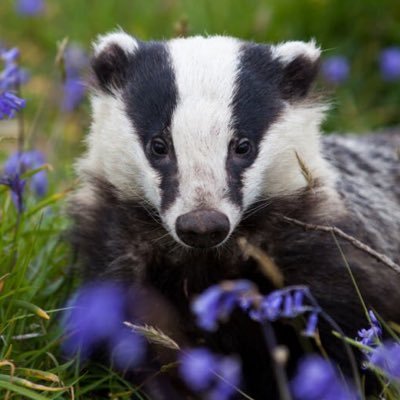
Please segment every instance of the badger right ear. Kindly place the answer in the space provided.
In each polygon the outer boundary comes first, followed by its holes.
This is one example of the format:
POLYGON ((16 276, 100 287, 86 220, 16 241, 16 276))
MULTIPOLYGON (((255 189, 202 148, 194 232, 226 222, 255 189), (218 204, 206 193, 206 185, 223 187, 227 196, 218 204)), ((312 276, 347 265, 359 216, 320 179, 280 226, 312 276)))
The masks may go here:
POLYGON ((105 92, 112 93, 116 89, 121 88, 125 80, 131 56, 134 54, 138 47, 138 43, 136 39, 121 31, 99 36, 97 40, 93 45, 94 53, 91 64, 95 77, 95 85, 105 92))

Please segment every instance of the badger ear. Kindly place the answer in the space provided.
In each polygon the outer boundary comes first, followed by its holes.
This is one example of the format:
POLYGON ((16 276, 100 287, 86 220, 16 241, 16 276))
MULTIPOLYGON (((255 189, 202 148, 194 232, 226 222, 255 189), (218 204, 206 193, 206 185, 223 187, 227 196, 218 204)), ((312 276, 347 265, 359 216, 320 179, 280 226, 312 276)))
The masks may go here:
POLYGON ((138 48, 138 43, 136 39, 126 33, 119 31, 100 36, 93 44, 93 48, 94 52, 91 63, 95 79, 95 85, 104 91, 111 93, 122 86, 126 76, 131 57, 138 48))
POLYGON ((319 69, 320 49, 314 41, 307 42, 297 41, 290 41, 277 45, 272 48, 272 55, 283 65, 283 74, 280 86, 282 97, 287 100, 293 100, 304 97, 308 94, 309 90, 317 75, 319 69))

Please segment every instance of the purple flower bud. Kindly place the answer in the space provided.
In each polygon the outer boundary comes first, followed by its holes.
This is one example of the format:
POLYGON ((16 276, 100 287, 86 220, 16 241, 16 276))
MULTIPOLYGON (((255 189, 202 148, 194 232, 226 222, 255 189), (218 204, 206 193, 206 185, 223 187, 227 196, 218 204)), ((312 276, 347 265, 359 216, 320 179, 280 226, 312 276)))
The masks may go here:
POLYGON ((16 112, 25 107, 26 101, 18 97, 12 93, 7 91, 0 94, 0 120, 5 118, 6 116, 9 118, 13 118, 16 112))
POLYGON ((392 81, 400 79, 400 47, 389 47, 382 51, 379 58, 380 69, 382 78, 387 81, 392 81))
POLYGON ((400 344, 390 341, 379 346, 371 352, 368 358, 369 363, 373 366, 378 368, 383 371, 388 378, 394 380, 400 381, 400 344))
POLYGON ((45 7, 44 0, 18 0, 16 4, 16 10, 19 14, 27 16, 35 16, 43 13, 45 7))
POLYGON ((318 320, 318 313, 316 312, 312 312, 314 313, 311 313, 308 319, 305 331, 304 330, 304 335, 306 336, 313 337, 315 334, 317 328, 318 320))
POLYGON ((180 375, 187 385, 195 391, 205 392, 207 400, 222 400, 229 399, 235 391, 235 388, 240 384, 241 376, 241 371, 240 364, 236 358, 230 357, 223 357, 215 355, 205 348, 200 348, 186 351, 181 357, 179 371, 180 375))
POLYGON ((335 368, 330 363, 319 356, 315 355, 311 355, 303 359, 300 363, 297 374, 291 384, 294 399, 299 400, 355 400, 359 398, 351 387, 342 382, 335 368))
POLYGON ((6 64, 7 65, 11 63, 15 63, 19 57, 20 53, 20 52, 18 48, 12 48, 12 49, 0 51, 0 57, 6 64))
POLYGON ((323 60, 321 68, 322 75, 325 80, 331 83, 336 84, 342 83, 344 81, 348 78, 350 68, 348 62, 346 58, 342 56, 333 56, 323 60))
MULTIPOLYGON (((35 150, 30 150, 22 153, 18 152, 11 155, 7 160, 4 166, 4 172, 6 176, 12 177, 18 174, 22 174, 29 170, 38 168, 45 164, 45 158, 42 152, 35 150)), ((30 182, 30 187, 36 195, 40 197, 45 195, 48 187, 47 172, 45 171, 40 171, 31 177, 30 182)))
POLYGON ((84 84, 80 78, 68 78, 64 84, 64 95, 62 101, 62 109, 67 112, 73 111, 81 102, 84 98, 86 92, 86 88, 84 84))
POLYGON ((98 282, 81 288, 70 301, 62 323, 64 332, 66 336, 62 346, 65 353, 70 356, 79 353, 82 358, 87 358, 101 345, 109 349, 116 366, 124 370, 136 367, 143 359, 145 352, 144 340, 123 325, 127 303, 126 294, 122 287, 112 283, 98 282))
POLYGON ((144 358, 146 351, 143 338, 128 329, 124 327, 115 336, 110 338, 110 348, 112 360, 114 364, 118 369, 126 371, 127 370, 131 370, 138 366, 144 358))
POLYGON ((362 329, 358 331, 358 336, 356 339, 366 346, 374 346, 378 345, 381 339, 382 333, 382 328, 374 313, 370 309, 369 314, 371 323, 371 327, 368 329, 362 329))
POLYGON ((198 325, 205 330, 212 331, 217 329, 217 322, 228 318, 235 307, 240 305, 240 299, 248 292, 254 289, 254 287, 251 282, 244 280, 239 280, 237 281, 233 281, 225 282, 219 285, 212 286, 200 295, 192 304, 192 310, 197 318, 198 325))
POLYGON ((215 369, 217 362, 217 358, 208 350, 204 348, 197 348, 184 353, 180 360, 179 372, 181 377, 186 383, 189 386, 196 391, 203 391, 210 387, 211 383, 215 377, 212 371, 215 369))
POLYGON ((11 191, 11 195, 13 202, 19 213, 23 211, 24 207, 23 202, 23 194, 26 183, 26 181, 20 178, 19 174, 17 174, 12 177, 6 177, 0 178, 0 184, 5 185, 9 187, 11 191))

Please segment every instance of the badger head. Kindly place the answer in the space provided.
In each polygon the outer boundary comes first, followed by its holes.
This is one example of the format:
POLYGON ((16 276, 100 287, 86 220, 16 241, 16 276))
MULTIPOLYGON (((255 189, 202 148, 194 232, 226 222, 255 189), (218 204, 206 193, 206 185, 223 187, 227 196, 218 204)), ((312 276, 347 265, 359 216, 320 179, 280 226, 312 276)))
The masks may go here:
POLYGON ((323 110, 308 99, 309 89, 316 75, 320 51, 313 42, 289 42, 273 46, 246 42, 223 36, 181 38, 162 42, 142 42, 120 31, 100 37, 94 45, 93 66, 95 85, 92 95, 93 120, 88 140, 88 151, 78 165, 82 177, 88 174, 98 175, 113 185, 122 199, 132 199, 149 204, 158 212, 164 226, 177 242, 185 246, 210 249, 225 242, 240 222, 244 213, 258 201, 293 194, 306 187, 307 183, 298 161, 298 157, 306 161, 308 170, 321 181, 328 179, 328 169, 320 153, 318 139, 319 126, 323 110))

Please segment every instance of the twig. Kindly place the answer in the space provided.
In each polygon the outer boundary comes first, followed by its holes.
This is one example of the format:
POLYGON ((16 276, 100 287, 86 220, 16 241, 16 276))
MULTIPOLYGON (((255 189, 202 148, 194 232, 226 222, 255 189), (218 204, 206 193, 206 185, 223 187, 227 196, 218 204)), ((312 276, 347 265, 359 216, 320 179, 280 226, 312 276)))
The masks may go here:
POLYGON ((343 231, 335 226, 330 226, 311 224, 300 221, 296 219, 281 215, 284 221, 297 225, 309 230, 319 231, 336 234, 336 235, 349 242, 355 247, 363 251, 384 264, 396 272, 400 274, 400 265, 396 263, 387 256, 383 254, 376 251, 369 246, 343 231))

